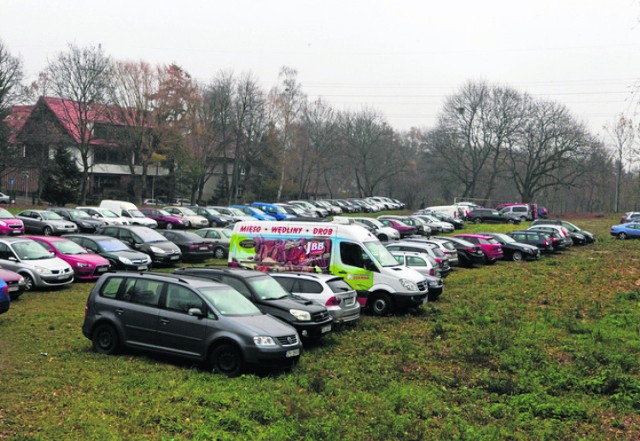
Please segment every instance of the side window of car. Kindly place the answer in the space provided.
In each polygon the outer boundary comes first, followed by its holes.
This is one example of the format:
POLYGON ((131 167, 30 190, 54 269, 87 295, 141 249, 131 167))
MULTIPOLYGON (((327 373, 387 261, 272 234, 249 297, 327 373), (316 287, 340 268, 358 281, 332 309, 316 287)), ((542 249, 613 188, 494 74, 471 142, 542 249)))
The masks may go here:
POLYGON ((103 234, 109 236, 113 237, 117 237, 117 230, 114 228, 106 228, 103 230, 103 234))
POLYGON ((205 305, 202 299, 197 294, 185 287, 173 284, 168 284, 167 288, 165 304, 166 308, 170 310, 186 313, 192 308, 198 308, 205 313, 205 305))
POLYGON ((0 243, 0 259, 8 259, 8 258, 13 256, 13 254, 12 252, 6 244, 2 243, 0 243))
POLYGON ((47 243, 40 241, 35 241, 37 242, 48 251, 52 252, 54 251, 52 246, 47 243))
POLYGON ((299 291, 294 291, 294 287, 295 279, 287 277, 278 277, 276 279, 283 288, 289 292, 297 292, 299 291))
POLYGON ((164 237, 170 241, 174 241, 176 239, 175 234, 174 234, 170 232, 165 232, 164 237))
POLYGON ((404 264, 404 257, 400 255, 394 255, 395 260, 400 264, 404 264))
POLYGON ((252 299, 252 295, 250 291, 244 282, 238 279, 230 277, 222 276, 221 279, 222 283, 226 284, 232 287, 249 299, 252 299))
POLYGON ((318 283, 314 281, 306 280, 299 280, 300 288, 300 292, 311 294, 318 294, 322 293, 323 289, 321 285, 318 283))
POLYGON ((119 277, 110 277, 102 286, 100 292, 100 296, 108 298, 114 299, 116 298, 123 280, 123 278, 119 277))
POLYGON ((207 235, 207 237, 212 238, 218 239, 220 238, 220 234, 216 231, 214 230, 210 230, 207 235))
POLYGON ((122 299, 132 303, 141 304, 149 306, 158 306, 159 301, 163 286, 163 282, 155 281, 157 280, 134 278, 133 277, 126 280, 122 299))
POLYGON ((421 258, 414 256, 408 256, 407 259, 407 264, 408 266, 417 267, 425 267, 427 266, 425 261, 421 258))
POLYGON ((118 232, 118 237, 124 242, 130 243, 133 242, 133 237, 131 232, 127 230, 121 228, 118 232))
POLYGON ((99 250, 99 249, 96 243, 90 240, 83 239, 78 243, 82 246, 88 249, 97 253, 99 250))

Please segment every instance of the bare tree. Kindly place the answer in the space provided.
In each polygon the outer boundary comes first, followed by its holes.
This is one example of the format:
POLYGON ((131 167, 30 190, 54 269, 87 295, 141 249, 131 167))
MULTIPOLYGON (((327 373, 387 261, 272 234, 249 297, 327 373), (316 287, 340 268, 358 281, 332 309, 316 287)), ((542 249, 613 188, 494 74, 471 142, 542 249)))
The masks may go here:
POLYGON ((615 163, 616 175, 614 207, 616 212, 620 211, 621 188, 622 177, 625 165, 630 163, 635 153, 635 129, 632 121, 623 115, 619 115, 613 123, 605 125, 605 130, 608 134, 613 144, 613 155, 615 163))
POLYGON ((6 121, 7 116, 10 114, 12 105, 18 101, 23 76, 22 63, 19 58, 13 56, 0 39, 0 177, 6 176, 7 170, 11 165, 12 160, 15 156, 15 147, 9 144, 10 129, 6 121))
POLYGON ((92 130, 94 123, 102 118, 105 108, 103 104, 106 97, 111 71, 111 59, 105 55, 101 47, 90 47, 80 48, 74 45, 70 44, 67 51, 59 54, 57 58, 48 64, 47 71, 50 82, 51 89, 58 97, 63 99, 63 109, 67 123, 71 126, 77 137, 76 147, 79 153, 82 178, 79 201, 82 204, 86 202, 88 178, 91 166, 90 156, 91 152, 90 147, 93 135, 92 130))

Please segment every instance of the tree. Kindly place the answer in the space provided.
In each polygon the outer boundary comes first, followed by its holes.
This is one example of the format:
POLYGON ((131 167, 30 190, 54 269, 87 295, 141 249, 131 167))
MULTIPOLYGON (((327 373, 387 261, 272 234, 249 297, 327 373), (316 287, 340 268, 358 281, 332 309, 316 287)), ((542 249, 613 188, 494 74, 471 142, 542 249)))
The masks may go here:
POLYGON ((48 64, 47 71, 52 92, 64 100, 63 109, 66 119, 76 136, 76 146, 80 159, 82 178, 80 185, 80 203, 85 204, 88 190, 88 179, 91 166, 91 142, 93 138, 92 128, 102 117, 105 110, 104 104, 107 94, 111 71, 111 59, 105 55, 100 46, 80 48, 74 45, 70 44, 67 52, 60 53, 56 59, 48 64))
POLYGON ((19 58, 12 56, 8 49, 0 39, 0 177, 5 176, 7 170, 12 164, 13 158, 15 158, 16 148, 9 143, 10 129, 6 121, 7 116, 10 114, 12 105, 18 101, 23 73, 22 64, 19 58))
POLYGON ((635 142, 635 129, 632 121, 623 115, 619 115, 614 123, 605 125, 605 129, 613 143, 613 154, 616 170, 615 196, 614 203, 614 212, 620 211, 621 188, 622 176, 624 171, 625 163, 630 162, 634 154, 635 142))
POLYGON ((44 170, 44 186, 41 196, 43 199, 56 205, 63 206, 67 203, 75 201, 77 194, 77 189, 80 185, 82 174, 78 168, 69 150, 63 146, 57 146, 54 154, 53 161, 48 162, 44 170))

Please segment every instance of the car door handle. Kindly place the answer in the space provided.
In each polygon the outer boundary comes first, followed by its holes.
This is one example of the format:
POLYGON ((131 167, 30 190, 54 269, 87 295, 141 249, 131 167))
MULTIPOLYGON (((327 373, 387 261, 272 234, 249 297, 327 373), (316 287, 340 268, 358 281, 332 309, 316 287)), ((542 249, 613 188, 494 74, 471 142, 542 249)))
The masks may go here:
POLYGON ((124 313, 124 309, 120 308, 118 308, 114 311, 119 315, 122 315, 124 313))
POLYGON ((161 323, 165 325, 170 323, 170 320, 165 318, 161 318, 160 321, 161 323))

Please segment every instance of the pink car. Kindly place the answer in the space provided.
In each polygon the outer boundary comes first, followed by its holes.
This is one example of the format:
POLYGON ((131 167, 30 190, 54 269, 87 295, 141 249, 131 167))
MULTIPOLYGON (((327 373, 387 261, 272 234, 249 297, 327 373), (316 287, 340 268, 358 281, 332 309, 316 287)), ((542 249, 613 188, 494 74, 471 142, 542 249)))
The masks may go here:
POLYGON ((485 262, 489 264, 494 264, 499 259, 503 257, 502 245, 492 237, 479 234, 459 234, 455 236, 477 245, 480 246, 485 256, 485 262))
POLYGON ((0 208, 0 235, 18 235, 24 233, 24 226, 23 222, 8 211, 4 208, 0 208))
POLYGON ((36 241, 48 250, 52 252, 58 257, 68 263, 73 268, 75 280, 96 280, 111 268, 108 260, 82 247, 76 243, 66 238, 53 236, 26 236, 29 238, 36 241))
POLYGON ((7 284, 10 298, 13 300, 17 299, 24 292, 26 288, 26 283, 24 277, 17 273, 9 270, 4 269, 0 269, 0 280, 3 280, 7 284))

